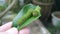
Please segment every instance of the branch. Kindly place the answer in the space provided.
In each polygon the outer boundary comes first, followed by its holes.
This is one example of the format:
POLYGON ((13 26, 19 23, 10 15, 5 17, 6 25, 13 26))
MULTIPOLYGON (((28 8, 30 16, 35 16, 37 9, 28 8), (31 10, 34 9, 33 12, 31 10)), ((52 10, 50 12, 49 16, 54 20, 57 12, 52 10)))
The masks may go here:
POLYGON ((16 2, 18 0, 13 0, 11 4, 1 13, 3 14, 0 14, 0 19, 12 8, 16 2))

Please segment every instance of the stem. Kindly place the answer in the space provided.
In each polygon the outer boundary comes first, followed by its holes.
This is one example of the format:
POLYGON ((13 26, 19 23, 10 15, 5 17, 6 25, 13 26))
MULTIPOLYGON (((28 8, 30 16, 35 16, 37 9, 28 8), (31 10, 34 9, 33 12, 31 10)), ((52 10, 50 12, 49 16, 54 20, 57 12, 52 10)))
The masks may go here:
POLYGON ((49 3, 53 1, 54 0, 42 0, 41 2, 45 3, 49 3))
POLYGON ((16 2, 18 0, 13 0, 13 2, 4 10, 0 16, 0 19, 12 8, 16 2))

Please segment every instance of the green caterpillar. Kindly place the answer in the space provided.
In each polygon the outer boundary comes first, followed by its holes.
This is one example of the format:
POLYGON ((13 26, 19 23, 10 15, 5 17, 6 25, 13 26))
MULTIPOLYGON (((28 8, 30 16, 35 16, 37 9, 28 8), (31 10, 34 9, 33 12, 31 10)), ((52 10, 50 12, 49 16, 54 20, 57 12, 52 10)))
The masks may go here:
MULTIPOLYGON (((17 27, 17 26, 15 26, 17 24, 17 25, 20 25, 32 16, 32 10, 30 9, 30 10, 28 10, 26 14, 23 15, 23 16, 22 15, 20 19, 16 20, 17 22, 16 24, 13 24, 13 26, 17 27)), ((14 22, 15 23, 15 22, 14 22)))
POLYGON ((13 27, 17 27, 19 30, 28 25, 28 24, 35 20, 34 19, 38 19, 41 15, 40 15, 40 7, 39 6, 35 6, 35 5, 29 4, 24 7, 25 8, 25 10, 23 9, 18 14, 15 19, 13 20, 13 27), (22 12, 25 11, 25 12, 22 12), (30 19, 32 19, 30 20, 30 19), (30 21, 30 22, 29 22, 30 21))
MULTIPOLYGON (((27 13, 23 16, 22 16, 20 20, 17 21, 18 25, 20 25, 28 19, 32 17, 33 16, 34 17, 38 16, 38 13, 35 8, 34 12, 32 9, 29 9, 27 13)), ((37 7, 38 7, 38 6, 37 5, 37 7)))
POLYGON ((17 21, 19 25, 20 25, 31 17, 32 17, 32 13, 33 11, 32 10, 28 10, 28 12, 26 14, 21 17, 22 18, 17 21))

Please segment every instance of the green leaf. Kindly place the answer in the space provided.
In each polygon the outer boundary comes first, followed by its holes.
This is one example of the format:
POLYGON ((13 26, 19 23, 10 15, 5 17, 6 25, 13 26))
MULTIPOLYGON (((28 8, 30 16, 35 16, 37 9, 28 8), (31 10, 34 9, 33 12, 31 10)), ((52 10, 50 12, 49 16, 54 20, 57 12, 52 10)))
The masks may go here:
MULTIPOLYGON (((13 21, 13 27, 16 27, 20 30, 29 24, 36 20, 41 16, 40 11, 40 7, 38 6, 36 6, 32 4, 27 4, 29 5, 25 5, 18 14, 13 21), (37 16, 29 15, 30 16, 32 17, 28 18, 28 15, 27 18, 29 19, 26 20, 25 21, 23 20, 21 21, 24 21, 21 25, 19 25, 17 24, 21 22, 18 21, 22 19, 20 18, 25 15, 26 15, 26 13, 30 10, 37 12, 38 15, 37 16)), ((33 13, 33 12, 32 11, 32 13, 33 13)), ((29 13, 28 12, 28 14, 29 14, 29 13)))

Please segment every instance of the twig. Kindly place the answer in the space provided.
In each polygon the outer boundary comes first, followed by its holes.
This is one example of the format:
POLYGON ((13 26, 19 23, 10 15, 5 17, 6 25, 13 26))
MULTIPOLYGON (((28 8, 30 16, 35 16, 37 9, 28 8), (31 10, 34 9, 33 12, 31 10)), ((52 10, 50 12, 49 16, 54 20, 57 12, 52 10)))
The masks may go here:
POLYGON ((3 14, 0 14, 0 19, 12 8, 16 2, 18 0, 13 0, 11 4, 1 13, 3 14))

